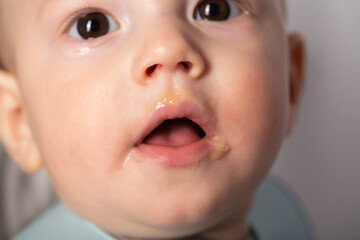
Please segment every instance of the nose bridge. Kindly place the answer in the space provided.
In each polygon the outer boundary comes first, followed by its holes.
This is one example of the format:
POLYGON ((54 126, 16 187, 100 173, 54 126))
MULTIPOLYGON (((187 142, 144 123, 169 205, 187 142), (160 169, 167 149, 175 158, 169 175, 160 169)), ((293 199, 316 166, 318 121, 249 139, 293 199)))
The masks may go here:
POLYGON ((152 29, 148 31, 144 39, 143 47, 140 48, 139 55, 134 65, 135 74, 140 81, 145 82, 151 79, 155 79, 160 74, 173 74, 178 71, 188 74, 189 77, 195 79, 199 77, 204 72, 204 60, 201 54, 193 45, 190 38, 186 37, 185 31, 182 27, 175 23, 170 21, 164 21, 152 27, 152 29))
POLYGON ((156 35, 153 40, 151 44, 150 50, 154 58, 152 61, 159 62, 159 64, 163 64, 166 68, 170 69, 175 67, 178 62, 185 61, 189 55, 193 51, 192 47, 182 32, 174 27, 175 26, 167 26, 162 28, 156 35))

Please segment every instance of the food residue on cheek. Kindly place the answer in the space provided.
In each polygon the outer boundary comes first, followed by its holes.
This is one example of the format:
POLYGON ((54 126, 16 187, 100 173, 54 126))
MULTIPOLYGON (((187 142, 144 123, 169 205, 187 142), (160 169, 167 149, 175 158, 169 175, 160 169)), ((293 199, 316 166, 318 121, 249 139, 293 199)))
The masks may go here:
POLYGON ((213 140, 212 145, 212 150, 209 155, 209 159, 212 161, 215 161, 220 159, 226 155, 229 152, 230 148, 230 147, 227 142, 221 139, 217 138, 218 139, 213 140))

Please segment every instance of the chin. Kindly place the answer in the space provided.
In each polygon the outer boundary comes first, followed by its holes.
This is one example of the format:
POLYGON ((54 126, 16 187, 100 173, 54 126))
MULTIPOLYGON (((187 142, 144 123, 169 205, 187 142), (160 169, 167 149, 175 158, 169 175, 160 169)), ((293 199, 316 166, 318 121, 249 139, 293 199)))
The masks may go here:
POLYGON ((145 224, 152 226, 155 228, 179 231, 190 231, 190 232, 202 230, 208 228, 216 222, 228 215, 229 206, 232 206, 229 195, 223 193, 219 194, 211 189, 193 189, 193 191, 184 191, 183 193, 174 195, 168 195, 161 199, 160 197, 153 200, 155 206, 149 209, 143 216, 146 216, 145 224))

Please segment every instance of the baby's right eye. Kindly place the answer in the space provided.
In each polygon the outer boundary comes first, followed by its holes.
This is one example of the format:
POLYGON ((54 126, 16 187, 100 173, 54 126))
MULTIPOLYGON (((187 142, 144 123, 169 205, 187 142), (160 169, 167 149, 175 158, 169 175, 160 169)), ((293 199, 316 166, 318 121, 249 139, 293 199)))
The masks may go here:
POLYGON ((71 26, 69 31, 69 35, 74 38, 87 40, 91 39, 98 38, 118 29, 119 25, 114 19, 106 14, 99 12, 92 12, 94 13, 89 13, 82 16, 71 26))

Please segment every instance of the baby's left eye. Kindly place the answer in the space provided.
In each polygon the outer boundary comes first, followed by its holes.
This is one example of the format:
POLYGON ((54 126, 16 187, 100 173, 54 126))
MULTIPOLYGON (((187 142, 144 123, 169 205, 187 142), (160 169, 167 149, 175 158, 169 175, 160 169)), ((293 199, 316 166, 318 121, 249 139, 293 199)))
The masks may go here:
POLYGON ((99 12, 92 12, 94 13, 89 13, 82 16, 72 25, 69 31, 69 35, 74 38, 87 40, 90 39, 98 38, 118 29, 119 27, 118 23, 112 18, 106 14, 99 12))
POLYGON ((194 11, 193 17, 197 20, 221 21, 224 21, 235 17, 245 12, 239 5, 239 4, 234 3, 233 0, 201 0, 197 5, 194 11))

